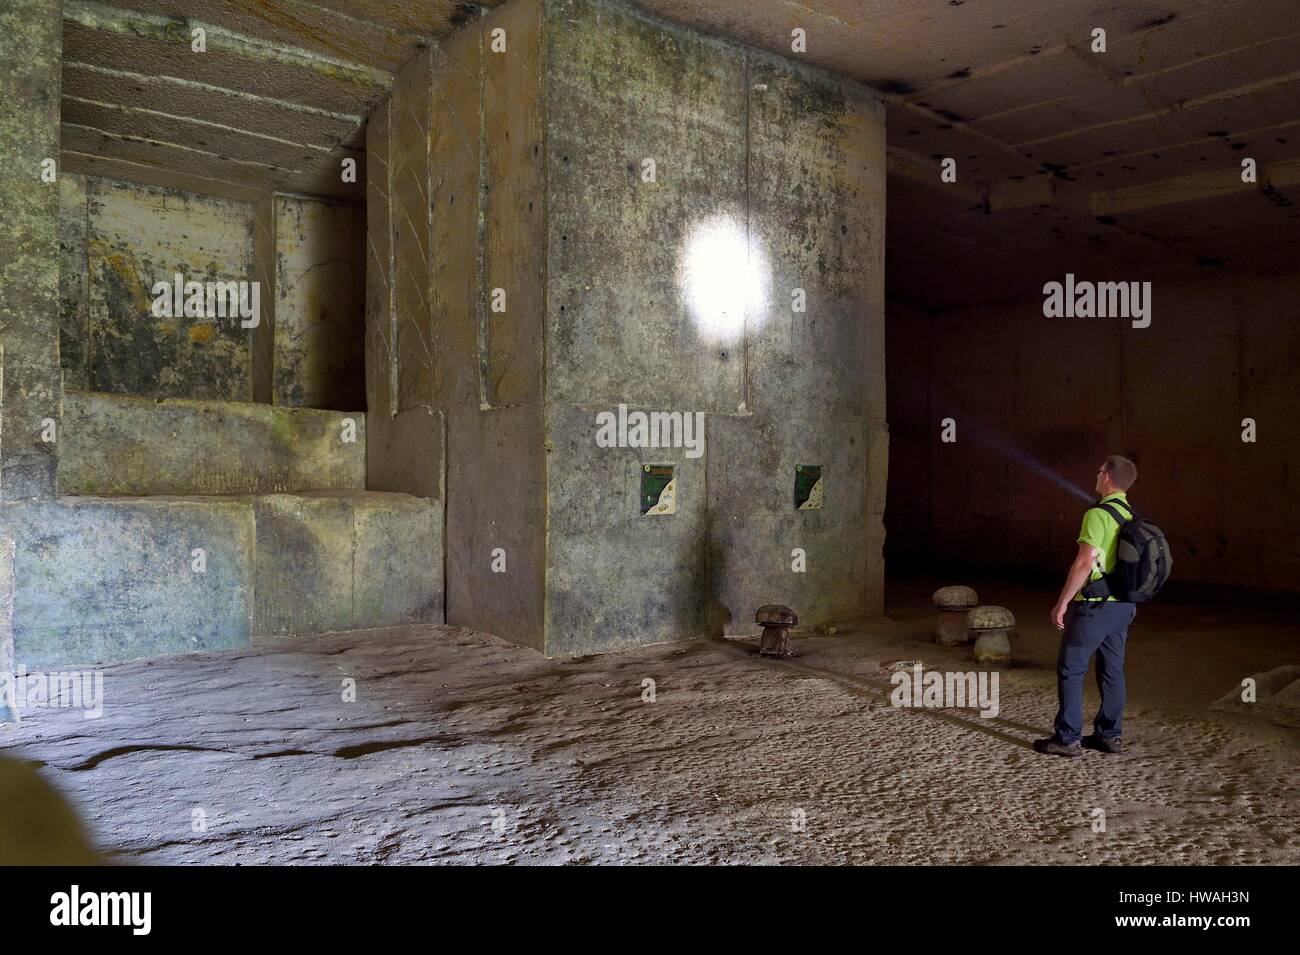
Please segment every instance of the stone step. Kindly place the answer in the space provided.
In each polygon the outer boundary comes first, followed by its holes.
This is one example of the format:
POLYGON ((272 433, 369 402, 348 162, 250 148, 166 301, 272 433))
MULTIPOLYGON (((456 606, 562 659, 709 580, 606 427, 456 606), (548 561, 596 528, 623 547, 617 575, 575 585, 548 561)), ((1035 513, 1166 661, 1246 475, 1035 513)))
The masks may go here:
POLYGON ((159 400, 99 393, 64 392, 58 480, 60 494, 98 496, 205 495, 254 494, 334 489, 362 490, 365 486, 365 415, 246 402, 174 399, 159 400))
POLYGON ((7 538, 14 540, 11 621, 15 663, 33 669, 246 646, 261 638, 412 623, 443 623, 442 512, 440 502, 396 493, 364 491, 320 491, 295 494, 117 497, 73 496, 0 505, 0 552, 7 538))

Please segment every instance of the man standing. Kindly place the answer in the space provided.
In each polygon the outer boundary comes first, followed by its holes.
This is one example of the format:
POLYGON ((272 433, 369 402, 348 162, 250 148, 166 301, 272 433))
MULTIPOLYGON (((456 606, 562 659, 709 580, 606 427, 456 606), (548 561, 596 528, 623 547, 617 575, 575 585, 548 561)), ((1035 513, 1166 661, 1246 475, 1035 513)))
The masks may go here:
POLYGON ((1096 505, 1086 511, 1078 539, 1078 551, 1050 618, 1057 629, 1064 631, 1057 664, 1058 705, 1053 737, 1034 741, 1035 751, 1074 758, 1083 755, 1081 745, 1083 711, 1083 684, 1092 655, 1097 654, 1096 672, 1102 702, 1093 722, 1093 735, 1082 739, 1082 744, 1105 753, 1122 752, 1121 726, 1125 702, 1124 658, 1128 629, 1136 614, 1136 605, 1109 595, 1103 576, 1115 568, 1120 523, 1110 511, 1113 509, 1126 520, 1133 515, 1125 494, 1138 477, 1135 463, 1119 455, 1109 455, 1097 473, 1095 492, 1101 497, 1096 505))

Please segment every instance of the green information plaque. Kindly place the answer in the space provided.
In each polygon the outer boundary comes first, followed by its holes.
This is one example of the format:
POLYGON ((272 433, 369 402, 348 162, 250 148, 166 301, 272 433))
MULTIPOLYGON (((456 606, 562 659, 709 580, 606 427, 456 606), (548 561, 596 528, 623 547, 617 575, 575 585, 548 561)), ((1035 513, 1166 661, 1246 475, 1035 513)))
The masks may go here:
POLYGON ((671 514, 676 512, 675 496, 674 465, 647 465, 642 465, 640 503, 641 515, 650 515, 671 514))
POLYGON ((823 496, 822 477, 822 465, 797 465, 796 470, 794 492, 794 505, 796 510, 818 509, 822 507, 823 496))

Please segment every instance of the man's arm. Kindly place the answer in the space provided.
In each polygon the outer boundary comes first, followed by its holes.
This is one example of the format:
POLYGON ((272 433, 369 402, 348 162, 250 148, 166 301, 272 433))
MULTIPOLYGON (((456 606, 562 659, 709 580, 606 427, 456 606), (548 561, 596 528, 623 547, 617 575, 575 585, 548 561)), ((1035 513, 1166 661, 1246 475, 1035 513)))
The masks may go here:
POLYGON ((1064 616, 1071 600, 1087 582, 1090 576, 1099 551, 1097 547, 1080 541, 1076 556, 1067 574, 1066 580, 1057 602, 1051 613, 1052 622, 1058 630, 1064 630, 1064 616))

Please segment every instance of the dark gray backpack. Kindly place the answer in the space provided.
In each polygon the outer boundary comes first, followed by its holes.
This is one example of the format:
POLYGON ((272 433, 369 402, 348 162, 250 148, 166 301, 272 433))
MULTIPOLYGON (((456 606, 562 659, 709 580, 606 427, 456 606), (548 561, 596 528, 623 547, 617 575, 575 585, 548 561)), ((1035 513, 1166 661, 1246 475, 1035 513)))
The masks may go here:
POLYGON ((1116 562, 1113 570, 1101 578, 1086 585, 1081 592, 1084 597, 1114 596, 1119 601, 1137 603, 1149 602, 1159 591, 1171 574, 1172 560, 1168 544, 1164 534, 1158 527, 1138 514, 1127 502, 1110 501, 1097 505, 1111 515, 1120 526, 1117 544, 1116 562), (1116 507, 1118 503, 1129 510, 1130 516, 1124 516, 1116 507))

